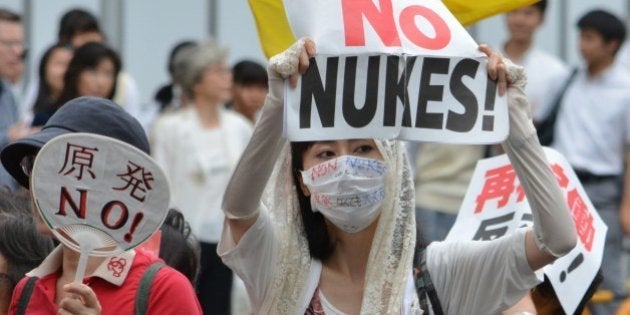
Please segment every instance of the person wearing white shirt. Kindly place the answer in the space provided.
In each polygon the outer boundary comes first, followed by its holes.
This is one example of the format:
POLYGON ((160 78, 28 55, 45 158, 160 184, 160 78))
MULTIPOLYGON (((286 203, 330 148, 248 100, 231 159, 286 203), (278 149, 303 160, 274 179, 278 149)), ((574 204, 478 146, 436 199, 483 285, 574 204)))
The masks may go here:
MULTIPOLYGON (((622 298, 626 293, 624 282, 626 278, 621 263, 623 233, 630 233, 630 173, 628 169, 630 153, 628 146, 630 142, 630 74, 615 62, 615 56, 626 36, 625 26, 622 21, 608 12, 598 10, 587 13, 578 21, 580 32, 580 52, 587 66, 578 71, 565 93, 559 109, 552 146, 564 155, 575 170, 593 204, 608 227, 602 265, 604 280, 601 288, 612 291, 616 298, 622 298)), ((613 314, 618 303, 614 302, 607 305, 594 307, 594 314, 613 314)))
POLYGON ((511 11, 506 14, 506 23, 510 36, 503 48, 503 54, 515 63, 524 67, 528 77, 528 81, 525 90, 528 100, 532 108, 533 119, 535 123, 540 122, 548 113, 550 108, 555 101, 569 73, 568 67, 557 57, 533 46, 535 33, 541 27, 544 22, 547 0, 542 0, 534 4, 511 11))
POLYGON ((180 83, 191 104, 178 111, 167 114, 158 119, 155 125, 152 145, 154 158, 163 169, 169 179, 171 190, 171 205, 181 211, 190 223, 193 232, 200 242, 201 252, 200 271, 197 284, 198 298, 205 314, 230 314, 230 295, 232 284, 232 272, 221 261, 216 252, 223 225, 224 215, 221 209, 221 198, 241 154, 248 142, 252 132, 251 124, 239 114, 224 109, 224 102, 231 98, 232 78, 230 69, 225 65, 226 51, 213 42, 209 41, 185 50, 177 61, 186 71, 182 75, 180 83))

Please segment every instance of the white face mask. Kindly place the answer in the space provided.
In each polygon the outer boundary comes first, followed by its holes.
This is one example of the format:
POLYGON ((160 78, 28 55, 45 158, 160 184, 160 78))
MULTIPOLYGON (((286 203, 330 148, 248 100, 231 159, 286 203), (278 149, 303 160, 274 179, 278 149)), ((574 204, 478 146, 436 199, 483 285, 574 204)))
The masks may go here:
POLYGON ((374 221, 379 213, 380 207, 385 195, 385 182, 386 166, 384 162, 378 160, 353 156, 341 156, 341 157, 321 163, 301 172, 303 182, 308 188, 311 194, 310 199, 313 212, 319 211, 336 226, 347 233, 355 233, 364 229, 374 221))

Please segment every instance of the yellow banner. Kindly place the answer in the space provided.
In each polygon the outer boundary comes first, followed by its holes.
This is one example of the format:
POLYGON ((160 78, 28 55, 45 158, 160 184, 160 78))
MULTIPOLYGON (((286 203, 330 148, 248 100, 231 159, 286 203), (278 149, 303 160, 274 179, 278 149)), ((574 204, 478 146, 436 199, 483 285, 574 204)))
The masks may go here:
MULTIPOLYGON (((260 41, 265 55, 269 58, 274 55, 283 51, 296 41, 295 37, 290 28, 282 0, 248 0, 255 19, 260 41)), ((464 25, 469 25, 487 17, 515 9, 524 6, 530 5, 540 0, 443 0, 444 3, 459 21, 464 25)))
POLYGON ((469 0, 443 0, 444 3, 458 20, 465 26, 472 24, 480 20, 496 14, 501 13, 538 2, 540 0, 479 0, 475 1, 469 0))

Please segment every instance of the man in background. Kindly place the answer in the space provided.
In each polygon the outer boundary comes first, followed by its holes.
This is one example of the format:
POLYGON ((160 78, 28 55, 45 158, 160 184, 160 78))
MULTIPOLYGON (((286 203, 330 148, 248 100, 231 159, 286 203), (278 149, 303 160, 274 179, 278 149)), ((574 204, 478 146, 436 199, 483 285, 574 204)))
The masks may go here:
POLYGON ((244 60, 237 63, 232 69, 233 77, 233 92, 231 105, 232 109, 246 117, 254 125, 258 117, 268 91, 268 84, 267 71, 263 66, 256 62, 248 60, 244 60))
MULTIPOLYGON (((19 106, 11 87, 10 80, 17 71, 21 71, 23 64, 22 59, 24 52, 24 33, 21 16, 5 8, 0 8, 0 149, 4 147, 11 142, 15 141, 36 131, 36 129, 31 129, 24 123, 19 121, 20 117, 19 112, 19 106)), ((1 165, 0 167, 0 190, 9 191, 14 191, 19 186, 1 165)))
POLYGON ((556 99, 568 75, 568 68, 560 59, 551 54, 536 48, 534 44, 534 38, 536 33, 545 21, 545 14, 547 7, 547 0, 542 0, 530 6, 523 7, 506 13, 506 24, 510 36, 503 46, 504 55, 515 63, 524 67, 528 76, 528 80, 525 91, 532 109, 534 123, 540 122, 546 115, 549 109, 556 99))

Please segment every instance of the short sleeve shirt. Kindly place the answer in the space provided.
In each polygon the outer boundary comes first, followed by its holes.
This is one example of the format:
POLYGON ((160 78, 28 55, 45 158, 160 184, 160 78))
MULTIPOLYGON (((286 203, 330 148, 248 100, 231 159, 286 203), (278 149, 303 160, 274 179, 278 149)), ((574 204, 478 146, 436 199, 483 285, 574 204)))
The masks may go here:
MULTIPOLYGON (((128 252, 107 259, 96 270, 93 275, 84 279, 84 283, 91 287, 97 296, 102 309, 101 314, 106 315, 134 314, 136 293, 141 278, 148 267, 159 259, 148 252, 137 248, 134 252, 128 252)), ((169 267, 163 267, 156 275, 151 286, 147 310, 147 314, 203 314, 193 288, 189 280, 179 272, 169 267)), ((57 247, 40 266, 27 275, 36 275, 40 278, 36 282, 26 310, 27 315, 56 314, 58 308, 55 302, 56 283, 61 274, 61 248, 57 247), (44 275, 39 275, 40 271, 56 270, 44 275)), ((15 288, 11 302, 9 314, 16 314, 19 300, 28 278, 23 278, 15 288)))

